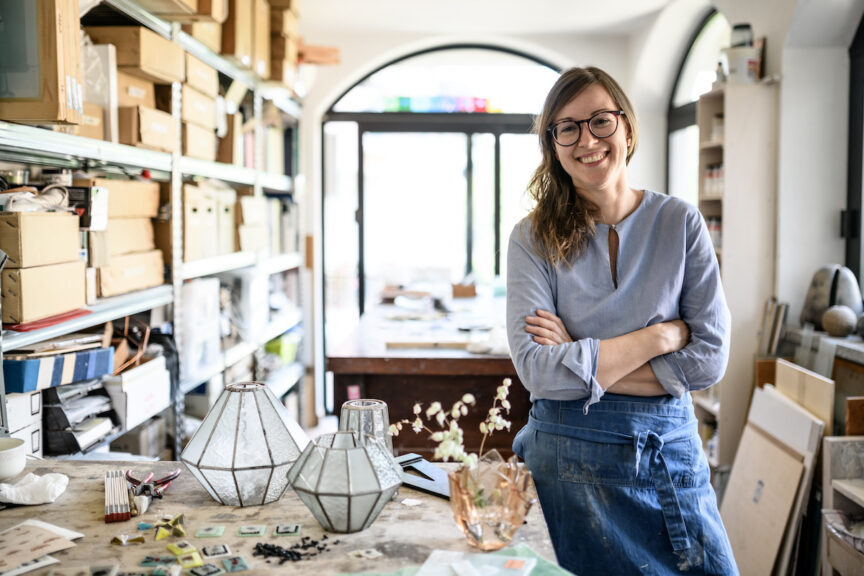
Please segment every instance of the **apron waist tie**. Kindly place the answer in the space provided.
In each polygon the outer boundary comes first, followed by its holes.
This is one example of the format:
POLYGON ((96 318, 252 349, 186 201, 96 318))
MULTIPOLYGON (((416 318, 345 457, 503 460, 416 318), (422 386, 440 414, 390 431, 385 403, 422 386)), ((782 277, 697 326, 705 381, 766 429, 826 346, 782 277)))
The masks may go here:
POLYGON ((529 414, 529 425, 542 432, 600 443, 633 445, 635 453, 635 467, 634 476, 638 475, 640 463, 644 455, 649 457, 648 464, 672 547, 677 552, 691 548, 680 505, 671 475, 661 450, 665 444, 683 441, 689 438, 696 432, 697 424, 695 419, 662 435, 650 430, 642 431, 635 435, 586 428, 582 428, 538 420, 529 414))

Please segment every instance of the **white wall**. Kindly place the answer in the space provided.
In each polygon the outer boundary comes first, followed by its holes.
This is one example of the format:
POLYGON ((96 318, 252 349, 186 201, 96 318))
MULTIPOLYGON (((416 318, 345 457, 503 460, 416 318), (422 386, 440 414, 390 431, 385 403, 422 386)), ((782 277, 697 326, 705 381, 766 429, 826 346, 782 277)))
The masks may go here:
POLYGON ((844 48, 799 48, 787 47, 784 53, 781 102, 777 229, 776 295, 779 299, 790 303, 789 321, 798 322, 807 289, 814 272, 824 264, 844 262, 844 241, 839 235, 840 211, 845 208, 847 184, 849 67, 848 50, 844 48), (827 110, 830 121, 823 121, 827 110))

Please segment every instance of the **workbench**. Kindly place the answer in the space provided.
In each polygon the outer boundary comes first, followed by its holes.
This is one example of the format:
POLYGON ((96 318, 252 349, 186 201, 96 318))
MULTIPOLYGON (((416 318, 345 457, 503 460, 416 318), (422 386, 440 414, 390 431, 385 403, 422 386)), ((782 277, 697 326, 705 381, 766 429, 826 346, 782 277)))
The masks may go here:
MULTIPOLYGON (((459 341, 460 323, 457 317, 431 321, 419 320, 394 320, 400 311, 393 305, 378 305, 362 316, 355 332, 334 350, 327 350, 327 370, 333 373, 334 409, 338 415, 343 402, 350 399, 373 398, 387 402, 391 422, 413 418, 413 405, 420 401, 425 407, 437 400, 446 410, 466 393, 474 394, 477 404, 461 421, 467 452, 478 452, 482 438, 478 425, 485 419, 497 389, 505 377, 512 380, 509 399, 512 407, 507 419, 511 421, 511 431, 500 431, 487 439, 484 449, 497 448, 505 458, 512 454, 512 436, 527 423, 531 397, 519 380, 513 363, 508 355, 477 354, 453 346, 459 341)), ((415 434, 407 427, 399 436, 393 438, 394 453, 398 454, 416 452, 430 459, 435 447, 426 433, 415 434)), ((471 334, 463 332, 462 338, 469 339, 471 334)))
MULTIPOLYGON (((73 548, 50 554, 61 562, 56 568, 119 562, 121 571, 150 573, 151 569, 138 566, 146 555, 172 555, 166 548, 169 543, 187 540, 199 550, 204 546, 227 544, 232 554, 242 556, 251 569, 240 574, 277 572, 325 575, 362 572, 389 573, 410 565, 421 565, 434 549, 474 552, 454 522, 448 501, 402 486, 394 500, 386 505, 377 520, 366 530, 352 534, 326 533, 290 488, 279 501, 263 506, 245 508, 222 506, 213 500, 180 462, 96 462, 61 460, 29 461, 26 471, 41 475, 52 472, 65 473, 71 480, 65 492, 52 504, 11 507, 0 511, 0 531, 32 518, 85 534, 73 548), (104 475, 107 470, 132 470, 136 477, 144 477, 151 469, 158 479, 180 467, 183 473, 168 489, 163 499, 154 499, 151 507, 142 517, 120 522, 104 523, 104 475), (262 542, 288 548, 305 536, 326 544, 329 548, 310 559, 280 565, 278 559, 267 560, 252 554, 256 544, 262 542), (155 542, 155 530, 138 531, 138 521, 158 523, 163 515, 173 516, 183 513, 186 538, 171 537, 155 542), (146 543, 125 546, 111 545, 111 539, 118 534, 144 535, 146 543), (264 537, 241 537, 236 535, 239 526, 266 525, 264 537), (298 536, 272 536, 276 524, 299 524, 301 528, 298 536), (225 526, 224 536, 207 538, 195 537, 196 531, 205 526, 225 526), (375 549, 382 554, 376 558, 353 558, 351 551, 375 549), (407 499, 419 501, 415 507, 401 503, 407 499)), ((540 506, 536 503, 510 545, 525 544, 542 557, 555 563, 555 556, 540 506)), ((51 567, 27 574, 49 574, 51 567)), ((210 561, 221 566, 221 560, 210 561)))

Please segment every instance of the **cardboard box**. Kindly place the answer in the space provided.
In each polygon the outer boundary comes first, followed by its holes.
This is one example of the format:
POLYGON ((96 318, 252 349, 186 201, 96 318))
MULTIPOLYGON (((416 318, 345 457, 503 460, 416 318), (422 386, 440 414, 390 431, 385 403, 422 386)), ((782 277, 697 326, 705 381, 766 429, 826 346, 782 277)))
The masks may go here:
POLYGON ((273 60, 280 61, 284 61, 288 62, 294 66, 296 66, 299 60, 299 43, 297 39, 280 36, 272 38, 271 51, 271 56, 273 60))
MULTIPOLYGON (((216 111, 215 100, 199 92, 187 84, 183 84, 182 91, 181 119, 185 122, 190 122, 211 130, 216 130, 216 111)), ((156 86, 156 95, 157 108, 165 113, 172 114, 172 105, 171 86, 156 86)))
POLYGON ((299 61, 302 63, 324 65, 336 65, 340 63, 340 48, 331 46, 312 45, 301 42, 299 46, 299 61))
POLYGON ((270 75, 270 7, 267 0, 253 0, 253 70, 261 79, 269 79, 270 75))
POLYGON ((18 358, 13 354, 3 360, 3 370, 6 394, 24 394, 70 383, 101 377, 114 371, 114 347, 108 347, 37 358, 18 358))
POLYGON ((187 84, 204 95, 214 98, 219 95, 219 83, 217 70, 206 64, 192 55, 187 53, 186 58, 187 84))
POLYGON ((45 318, 78 309, 85 305, 85 263, 77 261, 50 265, 16 269, 5 269, 0 276, 2 280, 2 322, 14 324, 24 323, 45 318))
POLYGON ((231 58, 242 66, 248 68, 252 67, 253 61, 253 2, 249 0, 229 0, 229 12, 227 20, 223 23, 222 34, 222 55, 231 58))
POLYGON ((260 196, 251 196, 241 195, 238 199, 236 209, 237 223, 244 225, 255 225, 267 227, 268 221, 268 217, 267 198, 260 196))
POLYGON ((130 430, 171 406, 171 385, 170 374, 166 368, 164 356, 158 356, 134 368, 125 370, 122 374, 105 378, 103 382, 124 429, 130 430))
POLYGON ((292 89, 297 82, 297 60, 291 61, 287 60, 271 60, 271 80, 278 81, 292 89))
POLYGON ((220 24, 224 22, 228 17, 228 0, 198 0, 198 9, 196 15, 196 20, 211 21, 220 24))
POLYGON ((218 237, 217 244, 217 250, 218 254, 229 254, 236 251, 236 217, 235 213, 236 197, 236 192, 232 190, 217 190, 216 195, 217 233, 218 237))
POLYGON ((143 27, 129 26, 109 26, 107 27, 87 27, 84 31, 97 43, 110 43, 116 46, 118 70, 158 83, 184 82, 185 78, 185 63, 184 52, 181 46, 143 27))
POLYGON ((146 7, 155 4, 157 9, 149 10, 165 19, 182 22, 210 22, 219 23, 224 22, 228 15, 226 0, 145 0, 139 3, 146 7))
POLYGON ((154 82, 136 76, 119 71, 117 73, 117 97, 118 107, 128 107, 143 106, 149 108, 155 108, 154 82))
POLYGON ((301 7, 301 0, 270 0, 270 4, 272 8, 279 9, 289 9, 293 11, 298 17, 302 14, 301 7))
POLYGON ((237 234, 237 243, 241 251, 260 252, 267 252, 269 245, 269 234, 267 225, 244 225, 238 225, 237 234))
POLYGON ((42 421, 35 423, 20 430, 12 432, 10 436, 14 438, 19 438, 25 440, 25 449, 27 454, 31 454, 41 459, 43 455, 42 430, 42 421))
POLYGON ((243 124, 242 115, 239 113, 227 115, 227 122, 228 130, 225 136, 219 140, 218 145, 217 160, 218 162, 240 166, 244 166, 243 141, 243 133, 242 128, 243 124))
POLYGON ((132 291, 162 285, 164 276, 162 251, 157 250, 152 251, 122 255, 111 258, 111 265, 98 270, 99 293, 101 297, 107 297, 127 293, 132 291))
POLYGON ((84 137, 100 140, 105 140, 105 133, 104 112, 102 107, 95 104, 87 103, 83 103, 83 111, 78 128, 78 135, 84 137))
POLYGON ((40 424, 42 419, 42 394, 38 391, 24 393, 11 393, 6 395, 6 411, 8 423, 4 423, 8 431, 16 431, 31 425, 40 424))
POLYGON ((183 24, 182 30, 211 50, 216 54, 220 54, 222 49, 222 25, 219 23, 203 22, 198 22, 190 24, 183 24))
POLYGON ((151 251, 155 249, 153 225, 150 218, 126 218, 122 219, 109 219, 107 230, 108 253, 111 257, 130 253, 151 251))
POLYGON ((217 154, 217 140, 214 130, 203 128, 191 123, 183 123, 183 155, 212 162, 216 160, 217 154))
POLYGON ((271 8, 270 13, 270 27, 272 36, 280 36, 292 38, 297 38, 298 34, 298 19, 295 13, 290 9, 281 9, 271 8))
POLYGON ((158 416, 146 421, 115 440, 111 444, 111 451, 120 452, 125 452, 154 458, 159 457, 164 450, 167 442, 167 429, 165 418, 158 416))
POLYGON ((51 213, 45 212, 0 212, 0 247, 8 256, 7 269, 23 268, 76 261, 80 255, 79 218, 72 213, 64 212, 51 213))
POLYGON ((194 15, 198 8, 200 0, 137 0, 142 8, 160 16, 168 18, 172 16, 194 15))
POLYGON ((173 118, 170 114, 157 110, 139 106, 135 107, 122 108, 118 109, 119 133, 120 143, 129 145, 145 147, 168 152, 173 152, 179 148, 179 137, 177 128, 173 118))
POLYGON ((150 181, 124 180, 115 180, 99 178, 91 179, 76 179, 73 183, 77 186, 96 186, 108 189, 108 218, 121 218, 154 217, 158 216, 159 202, 159 183, 150 181))
POLYGON ((217 229, 218 223, 216 212, 216 198, 211 189, 188 185, 184 185, 183 190, 184 232, 183 236, 184 258, 186 262, 217 255, 218 241, 217 229))

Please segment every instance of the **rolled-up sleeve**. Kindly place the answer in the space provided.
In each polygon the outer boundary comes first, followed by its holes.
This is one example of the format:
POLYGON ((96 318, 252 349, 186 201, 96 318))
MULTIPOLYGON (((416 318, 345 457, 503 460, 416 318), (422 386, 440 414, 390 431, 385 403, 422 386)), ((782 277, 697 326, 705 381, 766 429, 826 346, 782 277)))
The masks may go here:
POLYGON ((684 275, 679 307, 680 318, 685 322, 690 330, 690 341, 683 349, 651 359, 650 364, 660 384, 672 395, 680 398, 686 391, 705 389, 717 383, 726 371, 729 354, 730 315, 722 285, 716 256, 704 221, 698 212, 692 211, 687 214, 687 241, 684 268, 684 275))
POLYGON ((585 338, 561 345, 547 346, 537 344, 526 330, 526 316, 536 315, 538 309, 557 313, 555 288, 555 271, 551 265, 533 251, 531 227, 528 221, 524 221, 511 232, 507 260, 507 329, 511 356, 520 379, 532 397, 556 400, 573 400, 587 398, 586 407, 600 399, 604 392, 596 378, 599 349, 599 339, 585 338))

